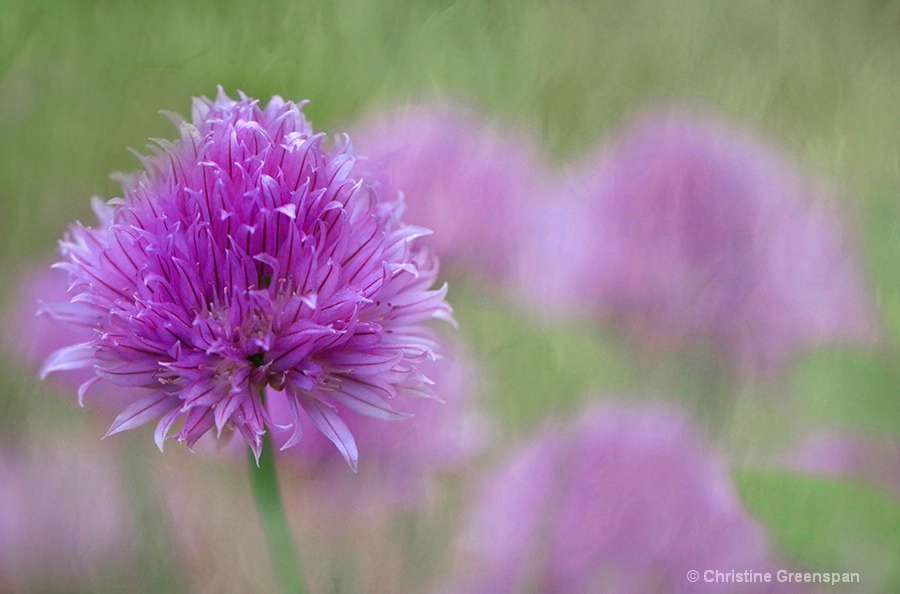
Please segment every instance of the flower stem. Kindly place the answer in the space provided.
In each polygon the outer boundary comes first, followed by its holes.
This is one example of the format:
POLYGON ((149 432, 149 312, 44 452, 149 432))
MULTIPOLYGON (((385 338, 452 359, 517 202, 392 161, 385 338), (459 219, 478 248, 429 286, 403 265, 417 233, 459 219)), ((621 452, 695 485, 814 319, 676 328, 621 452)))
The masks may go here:
POLYGON ((249 454, 251 481, 262 526, 265 533, 271 558, 281 590, 286 594, 307 594, 307 590, 301 564, 295 547, 281 497, 271 442, 266 434, 264 441, 258 467, 252 453, 249 454))

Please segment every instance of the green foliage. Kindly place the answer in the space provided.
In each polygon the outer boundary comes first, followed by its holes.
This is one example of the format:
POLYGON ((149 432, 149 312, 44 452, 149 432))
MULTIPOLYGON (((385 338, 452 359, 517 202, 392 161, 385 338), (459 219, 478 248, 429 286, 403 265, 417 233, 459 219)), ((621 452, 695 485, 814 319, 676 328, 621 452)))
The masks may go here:
POLYGON ((465 330, 470 347, 487 368, 488 403, 498 413, 497 417, 513 428, 530 427, 551 416, 572 408, 591 392, 608 393, 621 390, 632 383, 624 355, 613 341, 605 340, 596 326, 571 324, 551 325, 537 320, 534 315, 511 306, 461 283, 457 283, 451 296, 457 319, 465 330))
POLYGON ((885 357, 850 351, 831 350, 812 354, 799 363, 794 372, 794 389, 798 403, 799 413, 832 424, 848 424, 865 429, 886 431, 900 434, 900 400, 897 393, 897 387, 900 383, 900 369, 892 357, 885 357))
POLYGON ((900 265, 898 265, 898 254, 900 254, 900 191, 896 186, 888 189, 881 189, 873 194, 866 211, 865 228, 871 274, 881 310, 894 343, 900 342, 900 265))
POLYGON ((886 494, 866 486, 828 478, 781 472, 747 469, 738 474, 737 481, 740 493, 749 509, 763 521, 769 533, 783 553, 806 564, 811 571, 860 573, 861 592, 896 592, 900 582, 900 503, 886 494))
POLYGON ((807 2, 784 4, 762 2, 616 3, 474 2, 352 1, 318 2, 163 1, 150 4, 102 1, 5 2, 0 13, 0 98, 5 108, 0 116, 0 194, 6 215, 0 223, 0 250, 26 254, 52 244, 71 215, 86 216, 88 196, 117 192, 106 173, 136 166, 123 147, 142 147, 148 137, 172 136, 169 124, 156 110, 187 112, 189 96, 214 93, 216 83, 262 97, 273 93, 312 100, 309 112, 319 129, 337 130, 367 110, 439 92, 482 103, 499 116, 530 122, 552 154, 572 156, 597 141, 632 109, 663 99, 696 100, 760 123, 827 174, 837 174, 863 190, 895 183, 900 120, 893 98, 900 95, 900 55, 893 27, 898 17, 890 5, 807 2))

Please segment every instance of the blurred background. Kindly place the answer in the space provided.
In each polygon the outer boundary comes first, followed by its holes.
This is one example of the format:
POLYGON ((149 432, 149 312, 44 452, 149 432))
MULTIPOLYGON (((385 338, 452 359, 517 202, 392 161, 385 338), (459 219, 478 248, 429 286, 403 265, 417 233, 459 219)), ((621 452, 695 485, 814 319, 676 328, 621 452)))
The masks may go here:
MULTIPOLYGON (((900 409, 897 340, 900 335, 900 3, 888 0, 791 2, 412 2, 162 1, 147 5, 105 1, 33 2, 6 0, 0 4, 0 298, 5 326, 0 363, 0 591, 170 591, 272 591, 275 587, 242 458, 190 452, 175 443, 160 455, 145 428, 100 441, 116 411, 91 404, 80 410, 71 384, 37 380, 36 298, 26 283, 54 260, 56 242, 74 220, 94 223, 89 197, 121 195, 109 173, 139 168, 128 147, 142 150, 148 138, 174 138, 174 129, 159 110, 190 114, 190 97, 225 92, 311 101, 304 111, 317 131, 359 133, 358 152, 375 152, 396 133, 400 147, 462 131, 462 152, 473 135, 490 139, 454 172, 424 170, 406 201, 429 200, 429 179, 446 188, 455 176, 477 176, 458 208, 478 203, 479 174, 517 189, 490 216, 499 237, 514 227, 513 255, 499 265, 481 266, 478 253, 443 258, 460 331, 447 331, 471 363, 466 391, 477 394, 479 447, 464 461, 438 473, 413 505, 336 498, 333 489, 368 490, 365 475, 328 484, 320 472, 285 467, 285 498, 314 592, 436 591, 469 567, 463 537, 486 481, 550 422, 561 436, 597 402, 661 402, 689 420, 707 456, 718 461, 738 504, 762 536, 778 567, 861 573, 862 581, 841 591, 892 592, 900 588, 900 409), (710 168, 714 173, 764 153, 754 181, 734 181, 751 196, 766 193, 773 176, 787 178, 785 196, 804 194, 795 215, 770 215, 779 204, 762 207, 747 250, 758 273, 740 295, 758 295, 770 268, 780 270, 779 300, 756 306, 721 333, 693 323, 669 333, 658 312, 659 286, 635 309, 583 285, 592 267, 569 271, 542 258, 562 244, 579 254, 613 249, 593 241, 592 207, 577 206, 616 192, 618 168, 645 114, 671 113, 682 109, 741 146, 710 168), (748 338, 783 301, 792 307, 770 326, 780 332, 809 310, 821 313, 809 330, 791 330, 790 344, 773 364, 748 338), (417 130, 412 114, 451 113, 446 123, 417 130), (570 307, 556 290, 567 282, 587 306, 570 307), (772 236, 778 257, 757 258, 760 243, 772 236), (821 235, 807 223, 825 212, 821 235)), ((728 259, 683 267, 702 286, 715 286, 745 265, 728 259)), ((663 189, 674 184, 666 155, 680 154, 678 146, 638 158, 634 171, 658 167, 663 189)), ((685 149, 694 160, 726 153, 700 140, 685 149)), ((654 223, 690 236, 698 233, 677 214, 654 223)), ((620 231, 640 215, 624 215, 610 236, 654 237, 658 232, 620 231)), ((643 591, 683 591, 681 577, 646 587, 643 591)), ((681 138, 665 115, 658 134, 681 138)), ((739 555, 721 570, 748 570, 739 555)), ((440 230, 451 209, 425 225, 440 230)), ((689 318, 674 305, 670 318, 689 318)))

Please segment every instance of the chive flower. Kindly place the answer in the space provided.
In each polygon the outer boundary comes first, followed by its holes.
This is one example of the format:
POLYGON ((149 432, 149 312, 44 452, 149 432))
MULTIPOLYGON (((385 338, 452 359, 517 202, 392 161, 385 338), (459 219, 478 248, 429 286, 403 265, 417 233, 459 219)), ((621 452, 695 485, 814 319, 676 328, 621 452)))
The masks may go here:
POLYGON ((571 426, 550 425, 522 445, 485 480, 461 539, 461 573, 442 587, 440 592, 495 593, 536 592, 706 592, 708 583, 691 583, 686 577, 691 570, 747 570, 760 573, 787 566, 776 556, 759 525, 748 515, 732 485, 726 465, 709 447, 688 418, 665 404, 594 403, 571 426))
POLYGON ((508 281, 518 265, 518 247, 523 235, 522 224, 528 202, 545 193, 546 169, 531 135, 512 122, 500 127, 473 109, 447 102, 435 102, 387 112, 369 117, 359 125, 355 141, 382 174, 379 178, 384 187, 401 189, 414 199, 409 204, 409 220, 435 230, 435 234, 427 239, 437 250, 445 264, 462 269, 466 275, 479 275, 495 284, 508 281))
POLYGON ((523 247, 528 265, 521 270, 543 270, 540 279, 523 272, 521 286, 543 310, 554 312, 570 309, 607 317, 653 348, 702 340, 742 368, 769 373, 781 371, 799 351, 834 342, 870 343, 878 337, 871 301, 852 237, 834 198, 835 189, 805 173, 790 156, 758 132, 697 109, 670 107, 640 114, 569 174, 573 190, 536 206, 523 247))
POLYGON ((274 97, 264 106, 242 94, 234 101, 220 89, 216 99, 194 99, 191 124, 172 115, 178 129, 177 141, 156 140, 150 156, 140 156, 144 171, 120 177, 124 196, 105 202, 95 198, 96 228, 75 224, 61 244, 62 260, 55 265, 71 274, 70 300, 43 307, 57 321, 90 329, 90 339, 61 348, 47 359, 41 374, 89 367, 94 375, 78 389, 81 398, 94 383, 103 382, 144 392, 116 417, 107 436, 157 420, 155 439, 161 450, 167 436, 191 446, 208 431, 237 430, 258 459, 267 430, 293 430, 283 448, 299 443, 302 415, 332 442, 355 471, 358 457, 357 446, 342 416, 346 410, 390 421, 409 417, 391 404, 396 395, 428 393, 429 380, 417 367, 435 356, 436 341, 424 323, 433 317, 453 321, 445 297, 447 287, 433 288, 439 267, 435 255, 415 241, 430 231, 402 223, 403 196, 385 194, 363 176, 352 174, 356 160, 346 134, 329 149, 323 133, 313 133, 298 104, 274 97), (266 387, 285 392, 290 413, 286 422, 273 423, 264 395, 266 387))

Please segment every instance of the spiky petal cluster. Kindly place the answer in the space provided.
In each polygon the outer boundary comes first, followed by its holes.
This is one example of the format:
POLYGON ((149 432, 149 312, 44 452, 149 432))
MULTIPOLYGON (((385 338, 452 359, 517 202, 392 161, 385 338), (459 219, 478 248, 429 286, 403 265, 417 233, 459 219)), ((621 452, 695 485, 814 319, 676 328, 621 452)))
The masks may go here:
POLYGON ((338 407, 384 419, 405 418, 389 402, 400 391, 420 392, 429 382, 417 369, 417 364, 434 356, 434 342, 422 323, 431 318, 450 318, 444 288, 431 290, 437 273, 437 259, 411 241, 429 231, 401 223, 402 199, 380 195, 366 180, 350 175, 355 162, 347 137, 333 152, 323 147, 324 134, 314 134, 297 105, 275 97, 264 107, 243 95, 234 101, 221 91, 215 101, 204 98, 193 101, 193 124, 177 120, 179 140, 158 142, 140 174, 121 177, 125 197, 105 203, 94 200, 100 226, 91 229, 76 224, 62 245, 62 267, 72 273, 71 301, 48 309, 59 319, 94 329, 93 339, 58 350, 48 360, 42 373, 91 366, 97 374, 79 390, 81 396, 97 380, 150 391, 126 408, 110 427, 109 435, 159 419, 155 435, 159 448, 177 421, 182 425, 173 436, 191 446, 210 429, 236 428, 258 457, 266 429, 295 429, 285 448, 299 441, 301 413, 336 445, 352 467, 356 467, 357 449, 338 407), (293 420, 288 426, 273 424, 261 393, 266 386, 287 392, 293 420))

